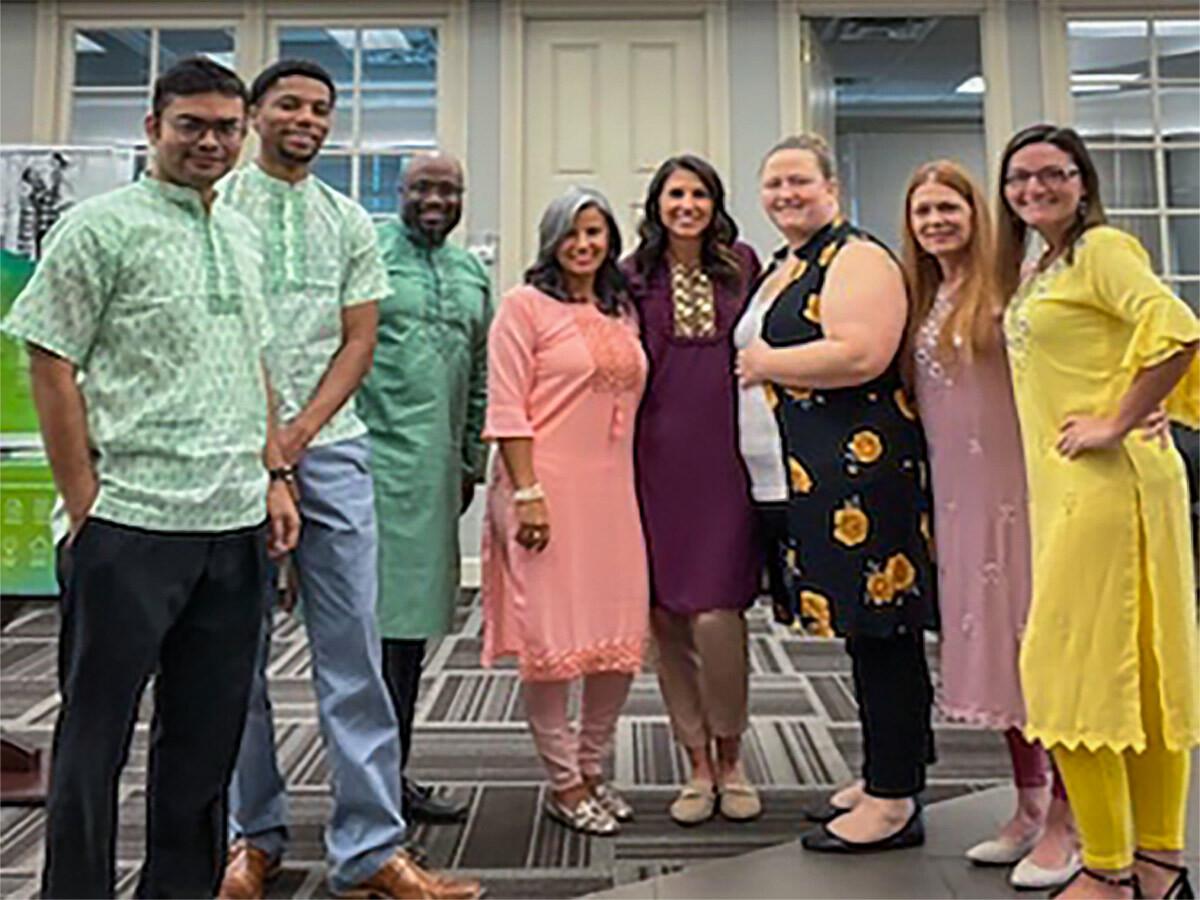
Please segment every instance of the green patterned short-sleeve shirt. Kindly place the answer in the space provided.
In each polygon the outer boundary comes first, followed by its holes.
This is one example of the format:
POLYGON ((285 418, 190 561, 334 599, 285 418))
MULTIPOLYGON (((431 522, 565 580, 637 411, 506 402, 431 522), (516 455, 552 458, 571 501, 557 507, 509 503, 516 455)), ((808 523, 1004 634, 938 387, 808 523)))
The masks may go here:
POLYGON ((0 327, 12 337, 40 347, 74 362, 87 410, 87 424, 99 482, 99 494, 90 514, 116 523, 160 531, 222 532, 264 522, 267 479, 261 456, 266 437, 267 403, 261 356, 271 333, 261 286, 262 257, 254 226, 234 210, 218 206, 207 213, 197 192, 147 176, 135 183, 86 201, 69 211, 52 229, 38 267, 0 327))
MULTIPOLYGON (((255 163, 230 173, 219 185, 220 204, 227 204, 249 218, 258 227, 264 242, 266 299, 274 334, 269 350, 268 366, 281 422, 289 421, 304 409, 342 344, 342 308, 383 299, 390 291, 387 275, 381 261, 372 221, 362 207, 312 175, 293 185, 266 173, 255 163)), ((352 402, 345 404, 325 425, 310 445, 317 446, 364 435, 367 429, 355 414, 352 402)))

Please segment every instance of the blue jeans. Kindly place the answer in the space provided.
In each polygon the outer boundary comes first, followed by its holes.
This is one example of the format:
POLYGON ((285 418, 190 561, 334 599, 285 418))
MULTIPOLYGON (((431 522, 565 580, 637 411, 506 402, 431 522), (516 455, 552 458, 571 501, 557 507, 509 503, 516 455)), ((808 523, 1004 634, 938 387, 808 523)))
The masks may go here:
MULTIPOLYGON (((376 623, 376 525, 367 439, 361 437, 307 450, 298 466, 302 528, 294 558, 300 586, 298 602, 309 637, 321 732, 331 773, 334 807, 325 835, 329 882, 335 891, 343 891, 371 877, 402 843, 405 831, 400 804, 400 752, 397 723, 381 669, 381 645, 376 623)), ((270 620, 267 616, 250 698, 248 716, 230 792, 231 831, 274 857, 281 855, 287 837, 284 781, 277 766, 266 671, 269 656, 270 620)))

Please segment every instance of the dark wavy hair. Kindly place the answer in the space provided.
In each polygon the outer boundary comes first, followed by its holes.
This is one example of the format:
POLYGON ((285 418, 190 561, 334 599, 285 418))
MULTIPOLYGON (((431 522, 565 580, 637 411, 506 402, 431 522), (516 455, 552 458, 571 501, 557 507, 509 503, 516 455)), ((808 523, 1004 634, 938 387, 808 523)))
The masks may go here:
POLYGON ((1038 143, 1049 143, 1070 156, 1074 165, 1078 168, 1084 192, 1074 221, 1064 237, 1066 262, 1073 262, 1073 245, 1087 229, 1108 223, 1101 196, 1098 172, 1082 138, 1074 129, 1050 124, 1039 124, 1025 128, 1012 137, 1004 149, 1000 168, 999 201, 996 206, 996 279, 1005 300, 1012 296, 1020 282, 1021 267, 1026 254, 1029 228, 1008 203, 1004 186, 1012 156, 1023 147, 1038 143))
POLYGON ((572 187, 550 203, 543 214, 539 227, 539 251, 534 263, 524 274, 525 282, 561 302, 575 302, 567 290, 563 271, 555 254, 573 228, 577 215, 591 207, 601 213, 608 229, 608 246, 606 254, 595 276, 594 288, 598 301, 597 308, 606 315, 619 316, 634 310, 626 280, 618 266, 621 249, 621 239, 618 226, 609 204, 602 194, 590 188, 572 187))
POLYGON ((644 205, 644 216, 639 229, 640 242, 632 255, 638 276, 645 279, 663 262, 669 243, 669 233, 662 223, 660 198, 667 180, 676 171, 685 170, 695 175, 704 186, 712 200, 712 218, 702 235, 700 264, 704 272, 727 287, 736 287, 745 276, 740 258, 732 249, 740 230, 726 209, 724 185, 715 169, 706 161, 692 154, 682 154, 668 159, 660 165, 649 184, 644 205))
POLYGON ((167 106, 177 97, 190 96, 207 93, 215 93, 228 97, 241 98, 244 107, 248 102, 247 90, 241 78, 230 69, 206 57, 197 55, 182 59, 157 78, 153 86, 152 99, 152 112, 155 117, 160 117, 167 106))
POLYGON ((258 105, 272 86, 284 78, 298 75, 318 81, 328 88, 331 108, 336 104, 336 89, 333 78, 326 69, 311 60, 292 58, 286 58, 277 61, 266 68, 255 78, 249 90, 249 104, 253 106, 258 105))

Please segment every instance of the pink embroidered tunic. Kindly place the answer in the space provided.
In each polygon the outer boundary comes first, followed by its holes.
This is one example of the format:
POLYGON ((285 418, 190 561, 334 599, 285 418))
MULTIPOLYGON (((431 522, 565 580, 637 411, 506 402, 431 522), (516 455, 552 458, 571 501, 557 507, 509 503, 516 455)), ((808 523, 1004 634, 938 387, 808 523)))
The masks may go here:
POLYGON ((935 302, 914 343, 917 402, 927 441, 935 508, 933 517, 941 619, 939 710, 949 718, 997 729, 1023 726, 1025 714, 1018 669, 1019 648, 1031 603, 1031 562, 1025 473, 1020 431, 1003 347, 974 354, 970 363, 948 364, 940 358, 937 337, 954 304, 944 295, 935 302))
POLYGON ((519 286, 505 295, 489 332, 488 399, 485 439, 532 438, 535 474, 546 495, 550 528, 549 545, 539 554, 518 545, 512 485, 500 454, 495 454, 489 480, 482 554, 483 664, 490 666, 498 657, 517 656, 522 680, 563 680, 601 671, 639 672, 646 642, 649 596, 646 553, 636 495, 633 462, 634 420, 648 369, 634 319, 608 317, 590 304, 560 302, 529 286, 519 286))

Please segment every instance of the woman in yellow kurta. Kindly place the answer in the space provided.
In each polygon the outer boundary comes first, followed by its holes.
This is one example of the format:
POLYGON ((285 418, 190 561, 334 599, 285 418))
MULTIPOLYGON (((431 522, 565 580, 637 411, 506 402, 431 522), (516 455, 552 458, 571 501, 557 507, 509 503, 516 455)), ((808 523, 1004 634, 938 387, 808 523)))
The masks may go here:
POLYGON ((1184 842, 1189 748, 1200 742, 1193 570, 1183 461, 1159 428, 1157 436, 1140 433, 1136 426, 1155 418, 1162 404, 1183 420, 1198 418, 1200 322, 1153 274, 1147 254, 1133 237, 1106 225, 1096 171, 1078 134, 1071 130, 1036 125, 1015 136, 1004 153, 999 221, 1001 280, 1015 290, 1004 323, 1028 472, 1033 553, 1033 598, 1019 661, 1028 714, 1026 736, 1049 746, 1064 778, 1082 838, 1085 868, 1064 888, 1063 897, 1132 897, 1138 879, 1147 897, 1185 896, 1186 872, 1179 864, 1184 842), (1018 287, 1029 228, 1040 233, 1048 249, 1018 287))

